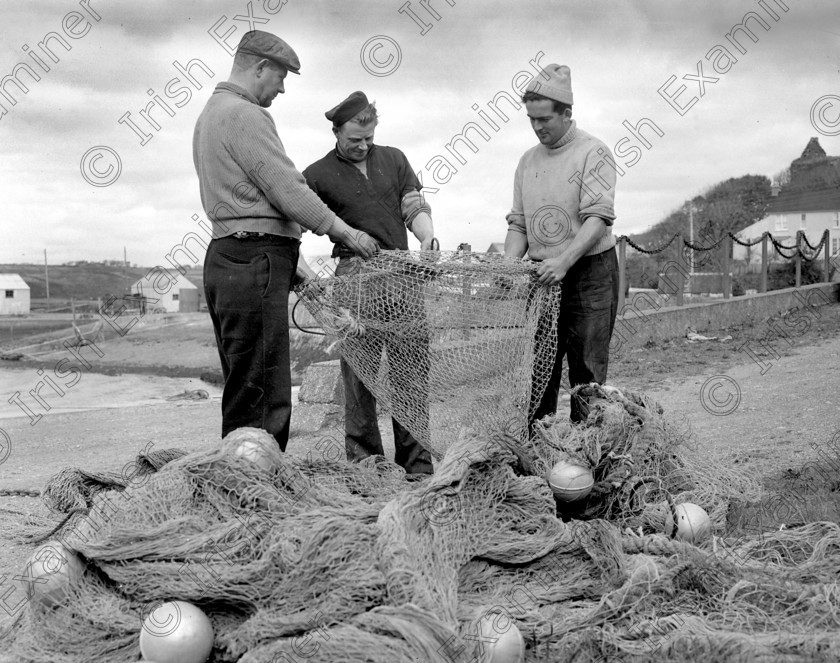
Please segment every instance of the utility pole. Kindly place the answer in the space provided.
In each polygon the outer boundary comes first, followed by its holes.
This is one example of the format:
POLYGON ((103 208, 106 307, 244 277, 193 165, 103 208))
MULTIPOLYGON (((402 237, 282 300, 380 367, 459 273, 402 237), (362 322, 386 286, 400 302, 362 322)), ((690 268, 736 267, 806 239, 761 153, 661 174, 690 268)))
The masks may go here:
MULTIPOLYGON (((694 243, 694 216, 695 208, 692 200, 685 204, 687 205, 688 210, 689 222, 689 242, 693 247, 694 243)), ((694 249, 689 246, 689 275, 686 284, 687 290, 690 294, 694 273, 694 249)))
POLYGON ((49 280, 48 269, 47 248, 44 249, 45 271, 46 293, 47 303, 47 310, 48 312, 50 307, 50 303, 49 280))

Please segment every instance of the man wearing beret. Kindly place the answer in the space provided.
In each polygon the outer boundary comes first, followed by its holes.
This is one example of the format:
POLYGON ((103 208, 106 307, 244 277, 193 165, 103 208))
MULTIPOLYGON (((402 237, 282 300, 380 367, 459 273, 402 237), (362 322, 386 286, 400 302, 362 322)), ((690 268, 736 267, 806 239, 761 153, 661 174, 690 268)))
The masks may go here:
MULTIPOLYGON (((515 172, 513 206, 507 217, 508 227, 504 255, 519 258, 526 255, 538 263, 537 274, 542 285, 561 285, 560 313, 557 322, 557 351, 548 383, 539 400, 532 398, 528 424, 556 411, 561 380, 563 356, 568 360, 570 386, 606 382, 609 348, 618 304, 618 266, 613 233, 616 166, 610 151, 602 141, 578 128, 572 117, 573 100, 570 67, 551 64, 531 81, 522 97, 530 123, 540 142, 522 156, 515 172)), ((578 398, 572 398, 570 415, 573 422, 585 420, 587 409, 578 398)), ((548 333, 554 322, 543 319, 538 322, 538 335, 548 333)), ((539 392, 536 374, 532 391, 535 396, 539 392)))
POLYGON ((372 256, 378 246, 366 233, 349 227, 315 196, 286 153, 268 109, 276 95, 284 92, 284 80, 289 72, 299 74, 300 61, 288 43, 269 33, 255 30, 245 34, 239 44, 228 81, 218 84, 198 119, 193 136, 193 158, 198 177, 202 203, 213 229, 204 264, 204 282, 209 314, 212 319, 225 382, 222 400, 222 437, 239 427, 258 427, 272 434, 283 451, 288 441, 291 410, 291 385, 288 316, 288 296, 298 264, 301 227, 342 242, 364 256, 372 256))
MULTIPOLYGON (((421 195, 421 186, 405 155, 399 149, 373 144, 378 111, 362 91, 357 91, 326 113, 336 139, 336 147, 322 158, 306 168, 303 173, 308 183, 333 212, 341 216, 352 227, 369 233, 383 250, 408 249, 408 229, 420 242, 422 251, 431 249, 434 237, 430 208, 421 195)), ((428 420, 427 384, 429 371, 428 338, 424 333, 402 344, 369 332, 365 338, 367 353, 378 358, 385 344, 391 370, 392 408, 395 415, 406 420, 428 420)), ((343 357, 341 362, 345 399, 345 444, 348 459, 352 461, 383 453, 374 397, 343 357)), ((433 473, 430 454, 396 418, 392 418, 395 446, 395 462, 403 467, 409 475, 421 476, 433 473)), ((394 281, 369 285, 366 300, 400 312, 403 317, 416 319, 416 329, 423 329, 423 304, 416 293, 400 292, 394 281)), ((358 269, 358 260, 365 257, 353 246, 337 240, 331 254, 339 259, 335 274, 340 277, 358 269)))

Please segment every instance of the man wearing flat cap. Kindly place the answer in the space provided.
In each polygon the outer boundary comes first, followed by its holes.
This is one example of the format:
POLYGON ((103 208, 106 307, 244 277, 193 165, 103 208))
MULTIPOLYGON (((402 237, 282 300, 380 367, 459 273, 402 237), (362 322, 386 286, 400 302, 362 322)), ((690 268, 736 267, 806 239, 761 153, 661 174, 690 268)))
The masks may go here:
MULTIPOLYGON (((358 90, 325 113, 336 139, 335 148, 303 171, 307 182, 333 212, 339 215, 352 227, 367 233, 375 239, 380 248, 388 250, 408 250, 408 230, 420 241, 422 251, 432 248, 434 233, 429 207, 421 195, 421 186, 405 155, 399 149, 373 144, 378 118, 376 107, 358 90)), ((388 354, 392 395, 392 425, 395 441, 395 461, 411 475, 425 475, 433 472, 430 454, 397 419, 412 420, 429 418, 427 398, 411 398, 408 393, 425 393, 429 372, 428 335, 425 331, 401 345, 370 331, 365 336, 368 354, 379 358, 384 344, 388 354)), ((343 357, 341 362, 345 399, 345 443, 348 460, 355 461, 383 453, 374 397, 343 357)), ((416 329, 424 329, 424 305, 415 295, 395 289, 393 283, 369 283, 364 298, 414 319, 416 329)), ((335 276, 348 275, 359 269, 358 260, 363 257, 355 247, 337 240, 332 255, 339 259, 335 276)))
POLYGON ((245 34, 239 44, 228 81, 218 84, 198 119, 193 136, 193 158, 198 177, 202 203, 213 229, 204 264, 205 292, 225 381, 222 400, 222 437, 240 427, 262 428, 272 434, 283 451, 288 441, 291 410, 291 384, 288 317, 288 296, 298 265, 301 227, 341 242, 368 258, 378 249, 375 242, 366 233, 349 227, 315 196, 286 153, 268 109, 276 95, 284 92, 284 80, 289 72, 299 74, 300 61, 288 43, 269 33, 255 30, 245 34))
MULTIPOLYGON (((618 303, 618 266, 613 233, 616 166, 610 151, 602 141, 578 128, 572 117, 573 100, 570 67, 553 64, 543 69, 528 85, 522 98, 530 123, 540 142, 522 156, 515 172, 513 206, 507 217, 508 229, 505 244, 505 256, 519 258, 526 255, 538 263, 537 272, 541 284, 561 286, 560 312, 557 321, 542 320, 538 321, 538 335, 550 333, 556 321, 557 350, 550 378, 540 399, 535 375, 528 424, 556 411, 561 381, 563 357, 568 361, 570 386, 606 382, 609 349, 618 303)), ((574 422, 584 421, 587 413, 585 404, 575 396, 571 403, 570 419, 574 422)))

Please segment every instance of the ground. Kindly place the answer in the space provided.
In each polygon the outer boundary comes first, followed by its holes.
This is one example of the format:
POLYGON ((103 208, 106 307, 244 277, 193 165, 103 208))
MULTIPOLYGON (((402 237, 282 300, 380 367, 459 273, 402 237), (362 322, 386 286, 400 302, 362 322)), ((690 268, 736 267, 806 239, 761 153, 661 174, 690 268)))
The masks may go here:
MULTIPOLYGON (((840 305, 830 305, 811 315, 807 329, 801 324, 784 338, 766 339, 773 320, 752 326, 704 331, 704 336, 732 339, 695 341, 679 338, 623 352, 612 360, 609 382, 621 388, 642 391, 660 402, 670 415, 688 419, 701 449, 719 462, 739 466, 771 487, 795 473, 809 460, 835 470, 832 440, 840 434, 840 374, 835 370, 840 352, 840 305)), ((26 416, 14 404, 3 405, 0 424, 0 524, 42 508, 38 499, 7 492, 39 490, 48 478, 65 467, 118 471, 144 448, 198 449, 218 438, 220 429, 219 388, 197 377, 219 371, 208 320, 195 315, 188 322, 107 339, 100 345, 103 357, 58 399, 48 387, 40 393, 53 405, 39 420, 26 416), (185 396, 201 388, 210 398, 190 401, 185 396), (141 373, 113 374, 132 365, 141 373)), ((22 400, 46 376, 58 380, 57 363, 67 352, 41 356, 36 363, 0 362, 0 382, 5 401, 20 392, 22 400)), ((29 550, 4 536, 0 543, 0 597, 11 574, 20 571, 29 550)), ((289 453, 306 453, 315 437, 297 434, 290 440, 289 453)), ((59 386, 70 383, 66 375, 59 386)), ((0 625, 6 616, 0 610, 0 625)))

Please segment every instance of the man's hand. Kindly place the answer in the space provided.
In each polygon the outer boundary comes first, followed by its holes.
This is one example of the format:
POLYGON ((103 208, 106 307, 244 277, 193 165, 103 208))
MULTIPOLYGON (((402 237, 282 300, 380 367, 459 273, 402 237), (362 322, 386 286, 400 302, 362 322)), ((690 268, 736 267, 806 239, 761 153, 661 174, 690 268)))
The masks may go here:
POLYGON ((348 245, 350 248, 364 259, 368 259, 375 255, 379 249, 378 243, 368 234, 360 230, 348 229, 343 242, 348 245))
POLYGON ((539 282, 543 285, 558 285, 565 276, 568 271, 565 259, 562 256, 554 258, 550 258, 542 261, 537 268, 536 272, 538 277, 539 282))
POLYGON ((439 250, 439 244, 436 239, 436 238, 432 236, 424 239, 421 243, 421 251, 434 251, 439 250))
POLYGON ((301 251, 297 262, 295 276, 293 280, 293 285, 298 286, 302 286, 307 284, 318 277, 317 275, 308 264, 304 257, 303 252, 301 251))

